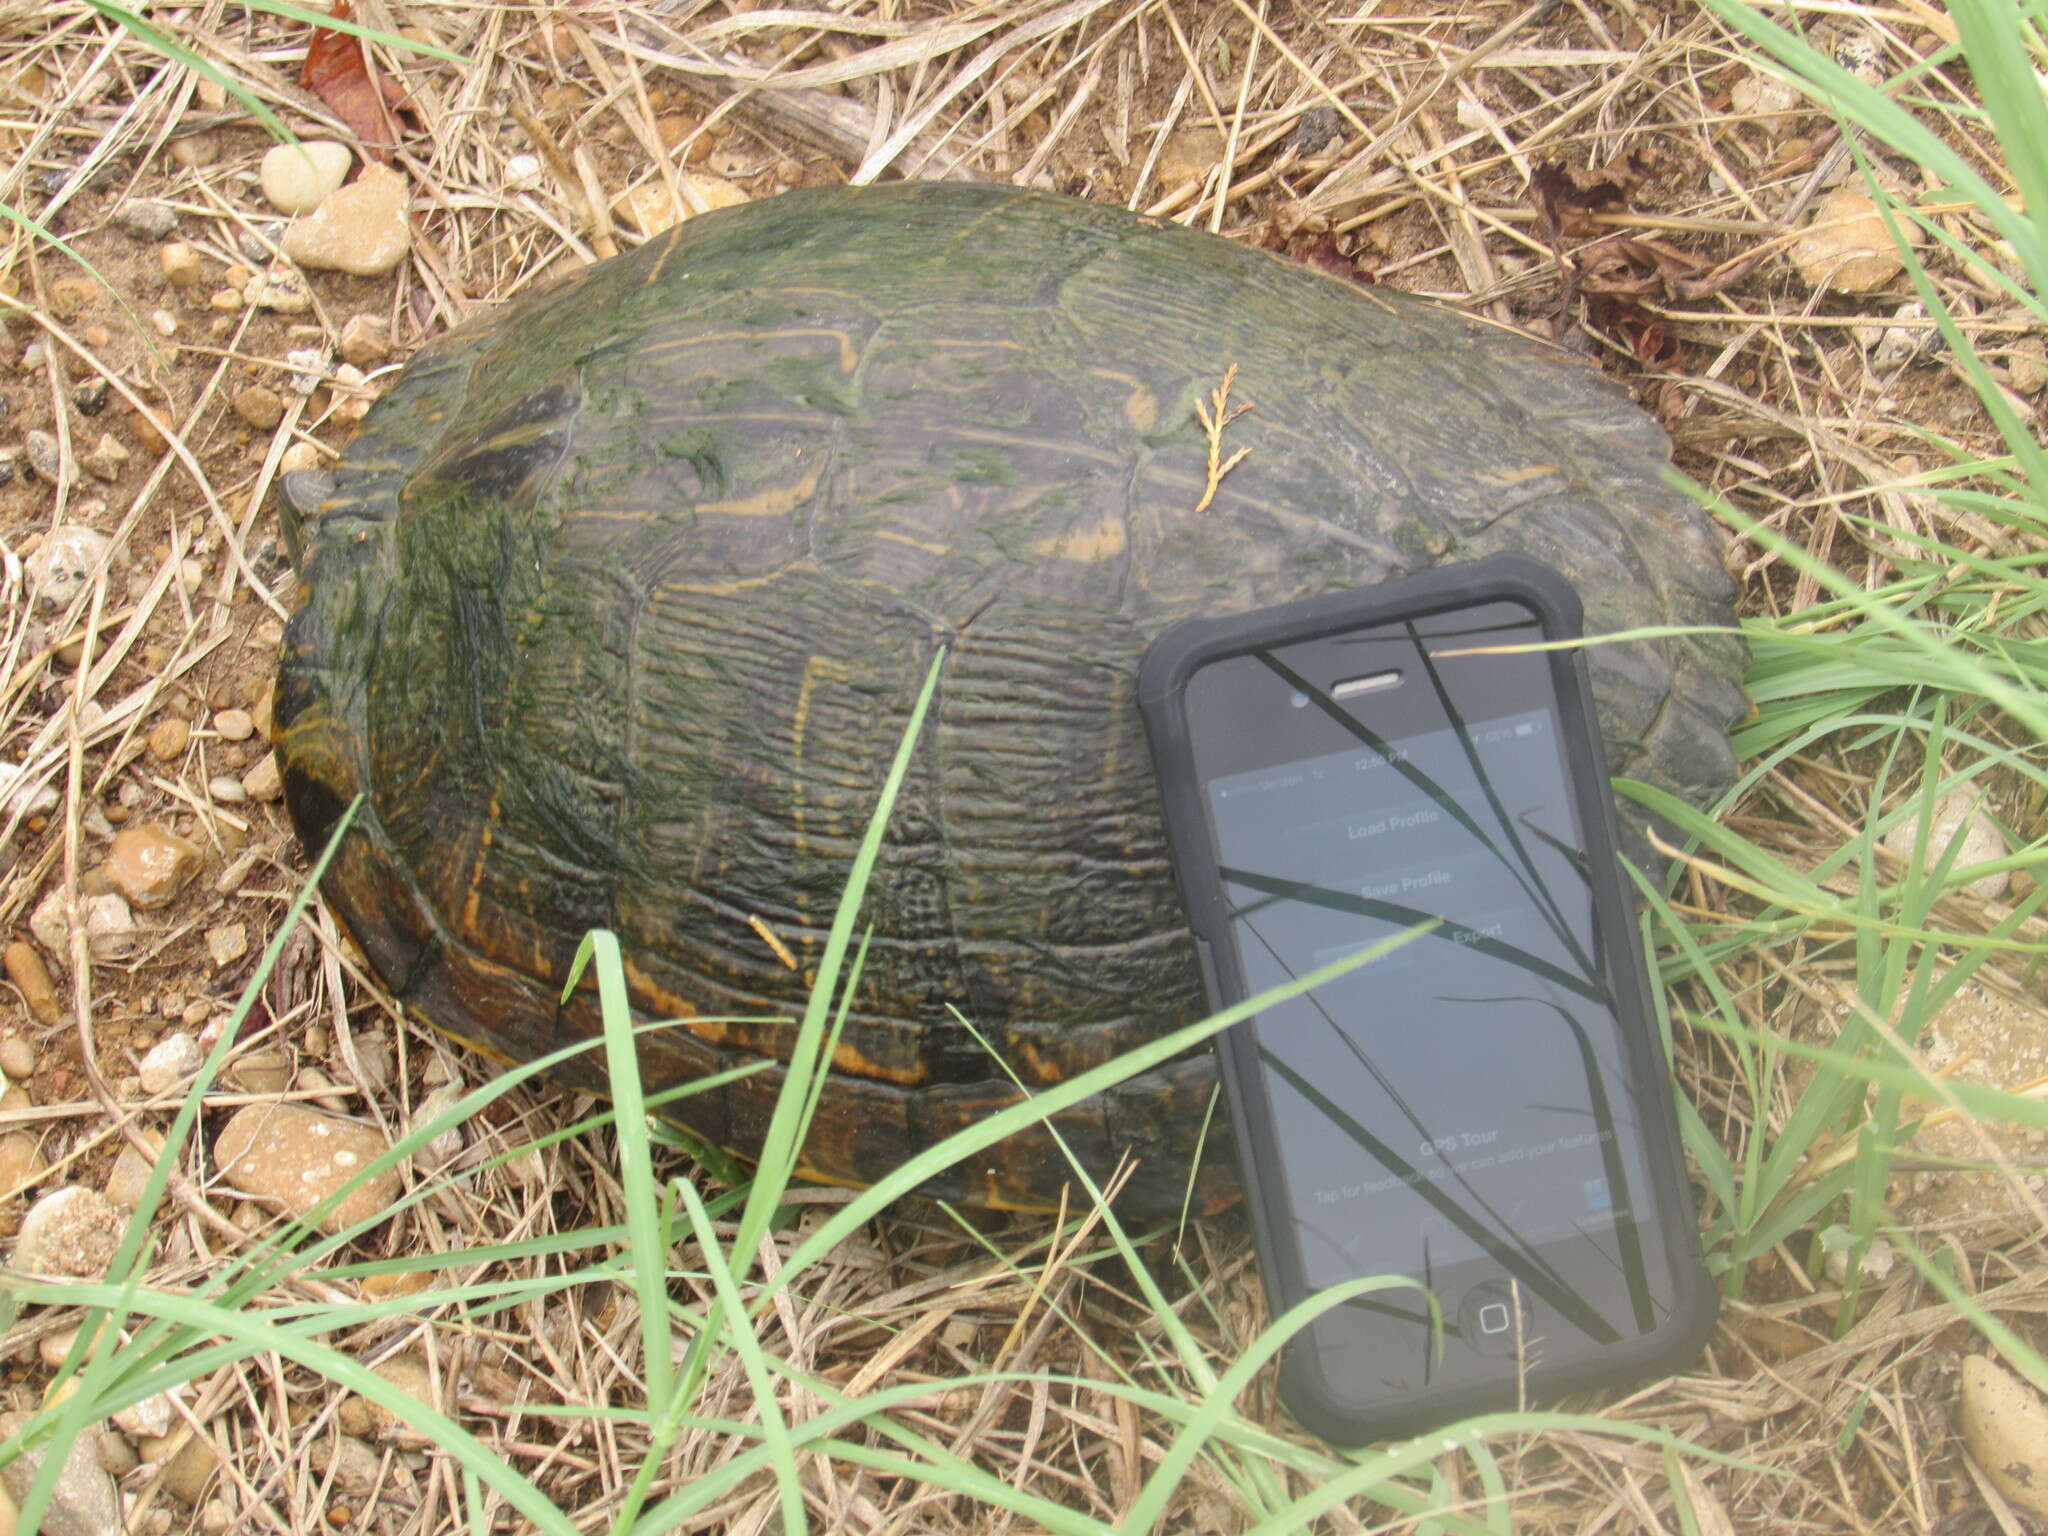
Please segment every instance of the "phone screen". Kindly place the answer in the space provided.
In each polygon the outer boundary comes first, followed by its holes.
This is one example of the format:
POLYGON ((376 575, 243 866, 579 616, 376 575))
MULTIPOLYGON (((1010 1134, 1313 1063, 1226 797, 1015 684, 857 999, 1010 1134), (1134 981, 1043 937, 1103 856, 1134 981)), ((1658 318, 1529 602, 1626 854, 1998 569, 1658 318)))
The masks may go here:
POLYGON ((1406 1275, 1430 1290, 1441 1308, 1441 1335, 1415 1288, 1384 1289, 1325 1315, 1308 1333, 1329 1388, 1365 1409, 1421 1389, 1500 1379, 1520 1364, 1565 1363, 1663 1326, 1673 1304, 1673 1277, 1655 1203, 1624 1029, 1608 979, 1606 947, 1634 936, 1600 932, 1547 654, 1472 654, 1544 640, 1538 620, 1519 604, 1502 602, 1211 662, 1190 678, 1187 714, 1240 970, 1252 994, 1433 921, 1434 929, 1249 1022, 1285 1210, 1266 1212, 1284 1264, 1304 1293, 1368 1274, 1406 1275))

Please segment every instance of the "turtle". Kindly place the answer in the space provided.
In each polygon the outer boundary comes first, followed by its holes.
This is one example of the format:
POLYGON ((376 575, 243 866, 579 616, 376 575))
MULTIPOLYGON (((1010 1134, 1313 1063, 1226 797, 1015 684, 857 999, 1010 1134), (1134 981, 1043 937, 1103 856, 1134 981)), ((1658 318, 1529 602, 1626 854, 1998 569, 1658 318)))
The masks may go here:
MULTIPOLYGON (((1177 894, 1134 686, 1140 656, 1176 620, 1245 610, 1505 550, 1540 558, 1577 583, 1594 631, 1642 625, 1729 626, 1734 590, 1710 519, 1668 479, 1663 431, 1586 360, 1514 330, 1125 209, 1005 185, 905 183, 806 189, 698 216, 421 347, 369 413, 304 525, 305 548, 274 699, 284 798, 303 845, 317 853, 359 797, 322 889, 384 988, 438 1029, 507 1060, 528 1060, 599 1032, 595 994, 559 995, 578 943, 595 927, 618 934, 626 969, 650 1092, 753 1062, 766 1066, 668 1111, 701 1141, 745 1157, 758 1152, 825 932, 934 654, 948 652, 866 895, 872 941, 797 1172, 807 1179, 862 1186, 956 1129, 1204 1014, 1202 986, 1177 894)), ((1728 631, 1591 648, 1590 668, 1611 767, 1701 802, 1731 782, 1742 650, 1728 631)), ((1053 1117, 1064 1142, 1096 1174, 1135 1161, 1119 1200, 1139 1215, 1225 1205, 1235 1193, 1227 1135, 1211 1126, 1214 1058, 1197 1050, 1053 1117)), ((920 1186, 919 1194, 995 1209, 1057 1208, 1072 1167, 1040 1126, 920 1186)), ((602 1093, 602 1052, 582 1052, 559 1076, 602 1093)))

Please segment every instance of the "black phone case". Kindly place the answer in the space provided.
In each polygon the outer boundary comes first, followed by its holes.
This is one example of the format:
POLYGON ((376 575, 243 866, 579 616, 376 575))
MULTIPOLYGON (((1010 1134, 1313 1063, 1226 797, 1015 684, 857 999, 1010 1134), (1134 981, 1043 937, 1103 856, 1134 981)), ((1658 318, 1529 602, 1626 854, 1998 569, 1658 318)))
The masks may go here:
MULTIPOLYGON (((1379 584, 1232 616, 1182 621, 1155 640, 1139 668, 1139 700, 1155 762, 1171 852, 1212 1008, 1219 1009, 1250 995, 1229 936, 1226 903, 1207 824, 1184 706, 1186 684, 1201 665, 1252 650, 1499 600, 1519 601, 1537 616, 1548 640, 1572 639, 1582 634, 1583 612, 1576 590, 1555 570, 1522 556, 1498 555, 1379 584)), ((1697 1357, 1713 1328, 1719 1298, 1701 1262, 1695 1209, 1683 1170, 1668 1064, 1659 1048, 1647 976, 1615 850, 1619 844, 1614 805, 1582 653, 1574 648, 1549 653, 1560 728, 1592 869, 1595 922, 1616 939, 1605 946, 1630 1069, 1645 1106, 1645 1150, 1664 1223, 1675 1289, 1671 1320, 1656 1332, 1608 1349, 1599 1361, 1529 1370, 1528 1393, 1548 1397, 1680 1369, 1697 1357)), ((1263 1093, 1252 1091, 1260 1071, 1248 1030, 1235 1026, 1215 1040, 1260 1267, 1272 1312, 1277 1316, 1309 1294, 1276 1243, 1274 1213, 1287 1209, 1263 1093)), ((1359 1412, 1333 1390, 1312 1350, 1290 1346, 1283 1354, 1280 1378, 1282 1401, 1311 1432, 1334 1444, 1359 1445, 1422 1431, 1476 1412, 1515 1405, 1515 1380, 1432 1391, 1399 1411, 1359 1412)))

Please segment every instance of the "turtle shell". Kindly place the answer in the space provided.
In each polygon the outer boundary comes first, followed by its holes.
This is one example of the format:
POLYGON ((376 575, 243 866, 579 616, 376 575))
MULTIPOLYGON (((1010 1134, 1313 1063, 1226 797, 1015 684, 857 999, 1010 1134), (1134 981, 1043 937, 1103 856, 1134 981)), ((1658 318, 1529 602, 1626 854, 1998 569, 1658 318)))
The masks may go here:
MULTIPOLYGON (((922 185, 810 190, 699 217, 420 350, 366 421, 317 517, 276 694, 286 798, 302 839, 316 851, 356 795, 366 796, 324 889, 385 986, 430 1023, 507 1058, 527 1059, 598 1032, 594 994, 556 1001, 578 940, 599 925, 620 936, 637 1011, 673 1025, 642 1036, 650 1090, 766 1058, 770 1067, 675 1106, 689 1129, 743 1155, 759 1150, 810 973, 935 646, 952 650, 869 891, 873 941, 803 1161, 809 1177, 859 1184, 1018 1096, 1004 1065, 1028 1087, 1058 1082, 1201 1014, 1200 983, 1172 877, 1133 680, 1147 644, 1179 618, 1263 606, 1508 549, 1546 560, 1578 584, 1592 628, 1729 623, 1732 588, 1708 519, 1662 478, 1665 439, 1616 387, 1560 350, 1430 304, 1351 285, 1171 223, 1012 187, 922 185), (1204 509, 1209 445, 1197 409, 1235 367, 1227 450, 1248 449, 1204 509)), ((1684 637, 1589 654, 1612 767, 1699 799, 1732 778, 1726 727, 1744 711, 1734 639, 1684 637)), ((1131 1209, 1177 1209, 1187 1191, 1215 1080, 1202 1052, 1058 1116, 1057 1130, 1098 1173, 1133 1155, 1131 1209)), ((930 1194, 994 1207, 1055 1205, 1071 1171, 1043 1131, 1016 1137, 931 1184, 930 1194)), ((1214 1133, 1195 1179, 1200 1204, 1230 1197, 1230 1162, 1214 1133)), ((586 1051, 566 1075, 602 1091, 602 1054, 586 1051)))

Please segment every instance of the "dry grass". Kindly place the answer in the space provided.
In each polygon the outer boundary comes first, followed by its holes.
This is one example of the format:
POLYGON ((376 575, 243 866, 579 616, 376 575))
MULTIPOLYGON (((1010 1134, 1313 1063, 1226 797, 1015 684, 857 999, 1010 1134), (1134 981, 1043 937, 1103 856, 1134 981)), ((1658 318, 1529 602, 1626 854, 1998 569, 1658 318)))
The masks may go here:
MULTIPOLYGON (((1939 463, 1929 432, 1988 455, 1997 439, 1925 320, 1901 317, 1889 352, 1858 328, 1892 321, 1904 288, 1851 297, 1811 291, 1788 259, 1793 228, 1856 164, 1829 121, 1792 100, 1738 110, 1731 95, 1753 77, 1726 34, 1690 5, 1137 0, 858 0, 808 11, 700 1, 536 7, 363 5, 359 18, 461 51, 471 68, 377 51, 417 124, 396 158, 416 186, 415 255, 394 280, 316 280, 317 309, 295 319, 177 304, 153 252, 104 224, 124 195, 171 199, 217 290, 228 265, 266 255, 278 232, 251 174, 267 139, 235 105, 72 0, 0 15, 1 198, 72 242, 114 289, 78 308, 60 298, 72 262, 19 234, 0 261, 14 316, 1 383, 10 445, 29 427, 53 429, 68 460, 109 427, 135 453, 116 481, 0 488, 0 754, 60 804, 7 822, 18 852, 0 880, 0 920, 16 930, 52 891, 77 910, 112 816, 174 820, 208 851, 207 875, 118 963, 55 954, 72 1023, 37 1023, 9 996, 13 1030, 39 1043, 37 1074, 0 1101, 0 1130, 35 1140, 49 1181, 100 1183, 118 1150, 164 1117, 140 1090, 133 1063, 180 1018, 216 1024, 253 960, 211 961, 206 933, 239 921, 261 947, 300 868, 274 806, 226 802, 207 785, 247 755, 203 729, 215 707, 256 702, 288 596, 266 497, 288 447, 340 448, 356 398, 347 388, 288 389, 291 350, 332 352, 351 313, 382 315, 404 354, 469 315, 638 238, 611 208, 640 187, 690 207, 689 173, 713 172, 758 197, 797 184, 923 174, 1042 184, 1319 257, 1562 339, 1628 379, 1674 434, 1682 467, 1845 569, 1880 579, 1899 550, 1844 516, 2003 550, 2009 531, 1949 526, 1922 492, 1939 463), (1612 232, 1662 242, 1721 283, 1645 303, 1676 346, 1646 369, 1629 332, 1588 322, 1589 246, 1612 232), (15 551, 67 520, 108 532, 126 557, 62 615, 25 608, 15 551), (1531 185, 1550 161, 1625 181, 1625 198, 1557 235, 1531 185), (277 386, 289 409, 272 431, 243 428, 226 402, 251 381, 277 386), (170 713, 193 720, 191 744, 160 762, 144 739, 170 713), (67 402, 96 378, 112 386, 106 415, 83 421, 67 402), (168 451, 142 452, 129 412, 160 420, 168 451), (180 165, 170 144, 200 132, 220 156, 180 165), (180 321, 168 339, 146 317, 164 306, 180 321)), ((1951 1438, 1955 1364, 1971 1333, 1900 1267, 1838 1338, 1833 1283, 1782 1249, 1755 1276, 1698 1370, 1607 1407, 1749 1463, 1674 1471, 1657 1452, 1544 1436, 1509 1461, 1527 1531, 1678 1531, 1674 1477, 1706 1531, 1960 1531, 1986 1507, 1951 1438)), ((998 1220, 979 1233, 909 1211, 844 1249, 772 1314, 778 1351, 847 1391, 930 1378, 934 1392, 909 1418, 1000 1477, 1113 1521, 1161 1453, 1160 1431, 1108 1394, 1042 1379, 1144 1373, 1153 1327, 1094 1237, 1056 1243, 1048 1223, 998 1220), (994 1366, 1042 1378, 969 1390, 944 1380, 994 1366)), ((632 1294, 621 1286, 470 1316, 422 1291, 418 1311, 340 1340, 364 1361, 421 1350, 463 1420, 594 1527, 636 1470, 642 1441, 602 1409, 634 1399, 640 1374, 632 1294)), ((416 1439, 385 1441, 372 1487, 333 1487, 316 1447, 356 1406, 270 1357, 219 1374, 186 1406, 226 1469, 202 1516, 135 1474, 137 1531, 232 1518, 260 1530, 456 1531, 460 1498, 452 1467, 416 1439)), ((440 1192, 382 1229, 370 1255, 405 1258, 541 1240, 623 1219, 603 1137, 511 1152, 579 1106, 515 1097, 518 1110, 473 1124, 440 1192)), ((388 1014, 328 923, 273 978, 249 1046, 323 1070, 353 1112, 400 1129, 439 1083, 479 1068, 388 1014)), ((307 135, 341 128, 296 81, 304 28, 216 1, 151 14, 307 135)), ((1812 864, 1862 815, 1857 764, 1796 761, 1751 799, 1738 824, 1793 863, 1812 864)), ((990 1531, 1008 1526, 961 1499, 811 1460, 813 1516, 852 1532, 990 1531)), ((152 1279, 173 1288, 205 1274, 272 1220, 216 1184, 195 1153, 175 1179, 152 1279)), ((1227 1362, 1261 1321, 1241 1232, 1226 1220, 1188 1236, 1184 1316, 1227 1362)), ((2047 1338, 2048 1278, 2034 1247, 1965 1227, 1942 1235, 1970 1289, 2022 1333, 2047 1338)), ((1817 25, 1891 76, 1947 37, 1934 8, 1843 0, 1817 25)), ((2040 346, 2005 294, 1937 255, 1932 271, 1987 356, 2004 365, 2040 346)), ((1781 1123, 1793 1090, 1751 1103, 1707 1041, 1684 1064, 1705 1117, 1733 1141, 1781 1123)), ((1757 1020, 1820 1003, 1791 955, 1730 977, 1757 1020)), ((1731 553, 1754 613, 1808 602, 1812 585, 1748 546, 1731 553)), ((764 1479, 694 1527, 748 1536, 777 1527, 777 1491, 764 1479)), ((12 1330, 6 1396, 29 1404, 44 1382, 33 1315, 12 1330)), ((1230 1491, 1197 1484, 1174 1529, 1237 1529, 1230 1491)), ((436 1274, 438 1285, 523 1277, 556 1261, 522 1254, 436 1274)), ((727 1442, 688 1434, 660 1486, 691 1480, 727 1442)), ((1936 110, 1967 103, 1965 85, 1934 72, 1911 87, 1936 110)), ((743 1417, 749 1390, 736 1362, 703 1400, 743 1417)), ((1943 131, 1986 167, 1996 158, 1954 112, 1943 131)), ((315 1300, 344 1289, 309 1270, 284 1295, 315 1300)), ((1875 172, 1911 200, 1925 189, 1880 156, 1875 172)), ((1684 895, 1702 911, 1732 898, 1700 879, 1684 895)), ((1938 215, 1968 245, 1985 239, 1959 210, 1938 215)), ((1380 1528, 1362 1509, 1332 1529, 1380 1528)))

